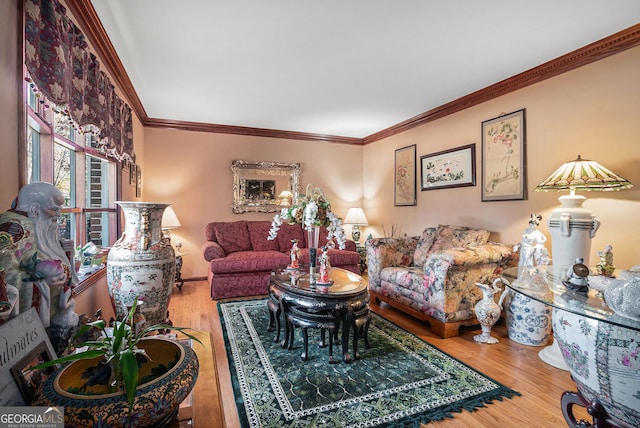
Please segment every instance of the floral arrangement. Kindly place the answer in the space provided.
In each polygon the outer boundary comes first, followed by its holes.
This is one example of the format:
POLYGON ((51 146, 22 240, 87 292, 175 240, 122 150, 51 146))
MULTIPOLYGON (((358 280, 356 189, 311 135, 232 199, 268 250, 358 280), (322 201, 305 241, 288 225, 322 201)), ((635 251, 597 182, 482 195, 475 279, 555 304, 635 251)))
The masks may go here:
POLYGON ((344 249, 346 240, 346 236, 342 224, 342 219, 335 215, 331 210, 330 202, 327 199, 322 190, 310 184, 307 187, 305 195, 301 195, 296 199, 296 203, 291 207, 282 209, 280 213, 274 216, 269 235, 268 240, 275 240, 279 229, 283 222, 291 224, 301 224, 306 230, 311 231, 314 226, 326 226, 328 233, 327 240, 335 239, 340 249, 344 249))

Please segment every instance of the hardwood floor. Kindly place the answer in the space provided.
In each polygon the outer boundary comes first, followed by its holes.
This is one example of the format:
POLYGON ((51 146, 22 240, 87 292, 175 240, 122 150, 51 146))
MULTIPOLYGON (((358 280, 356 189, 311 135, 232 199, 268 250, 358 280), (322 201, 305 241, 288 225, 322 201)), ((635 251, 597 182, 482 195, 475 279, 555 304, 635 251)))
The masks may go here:
MULTIPOLYGON (((427 325, 384 304, 380 306, 372 304, 371 309, 382 315, 478 371, 519 392, 521 396, 494 402, 475 412, 462 411, 453 418, 430 423, 429 427, 459 428, 476 427, 567 427, 560 408, 560 397, 563 391, 577 389, 567 372, 555 368, 541 361, 538 356, 539 348, 522 345, 508 339, 505 326, 495 326, 492 334, 501 341, 496 345, 476 344, 472 338, 479 331, 466 331, 457 337, 442 339, 431 333, 427 325)), ((205 281, 185 282, 181 292, 175 287, 170 306, 170 317, 175 325, 211 333, 214 370, 201 370, 194 395, 194 428, 237 428, 239 424, 216 303, 210 299, 209 289, 205 281)), ((577 416, 590 420, 585 411, 577 416)))

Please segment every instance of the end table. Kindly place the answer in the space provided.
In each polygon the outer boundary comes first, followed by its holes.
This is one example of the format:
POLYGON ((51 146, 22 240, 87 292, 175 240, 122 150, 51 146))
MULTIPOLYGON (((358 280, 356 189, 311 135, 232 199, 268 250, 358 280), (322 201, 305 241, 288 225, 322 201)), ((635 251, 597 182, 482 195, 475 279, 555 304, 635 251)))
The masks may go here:
POLYGON ((360 270, 360 273, 363 274, 367 269, 367 256, 366 249, 365 245, 359 244, 361 243, 356 243, 356 249, 359 254, 360 258, 359 266, 360 270))
POLYGON ((176 264, 175 277, 174 281, 181 292, 184 281, 181 276, 181 270, 183 262, 183 256, 185 256, 189 254, 187 253, 181 252, 176 250, 175 254, 176 260, 176 264))

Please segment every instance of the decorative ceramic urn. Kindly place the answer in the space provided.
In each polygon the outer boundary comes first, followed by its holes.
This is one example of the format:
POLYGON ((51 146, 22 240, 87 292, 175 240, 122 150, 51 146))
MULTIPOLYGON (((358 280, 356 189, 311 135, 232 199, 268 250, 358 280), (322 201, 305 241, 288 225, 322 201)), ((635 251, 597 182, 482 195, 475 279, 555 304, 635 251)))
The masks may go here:
POLYGON ((115 305, 117 319, 123 319, 127 314, 135 299, 142 301, 141 311, 147 323, 152 324, 167 322, 168 308, 175 277, 175 253, 168 239, 163 239, 161 231, 161 222, 163 213, 168 204, 139 202, 115 202, 124 210, 125 224, 125 231, 109 251, 107 259, 107 281, 109 292, 115 305))
MULTIPOLYGON (((499 305, 504 308, 508 335, 511 340, 528 346, 542 346, 547 345, 551 338, 552 332, 552 311, 550 306, 507 287, 501 295, 499 305)), ((527 294, 542 298, 550 292, 548 283, 546 279, 546 270, 529 267, 521 267, 517 278, 512 285, 516 287, 528 290, 527 294)))
POLYGON ((554 309, 553 320, 554 335, 558 342, 564 359, 580 393, 588 403, 593 403, 596 399, 603 408, 606 415, 615 419, 611 426, 640 427, 640 330, 623 327, 563 310, 554 309))

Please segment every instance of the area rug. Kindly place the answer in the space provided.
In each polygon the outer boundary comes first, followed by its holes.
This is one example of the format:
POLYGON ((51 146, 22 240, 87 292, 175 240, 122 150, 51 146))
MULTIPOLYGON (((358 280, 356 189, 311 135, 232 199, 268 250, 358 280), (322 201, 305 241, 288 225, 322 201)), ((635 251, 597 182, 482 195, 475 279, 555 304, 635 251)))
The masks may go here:
MULTIPOLYGON (((267 331, 270 316, 265 299, 220 303, 219 308, 236 402, 242 427, 409 427, 450 417, 463 410, 473 411, 493 401, 520 394, 485 376, 382 317, 373 313, 369 333, 370 349, 365 349, 363 342, 359 347, 362 358, 351 363, 328 364, 328 348, 319 348, 320 332, 309 329, 309 357, 306 362, 300 358, 303 343, 301 332, 297 331, 293 350, 286 350, 274 341, 276 331, 267 331)), ((341 357, 340 347, 334 347, 334 354, 341 357)))

